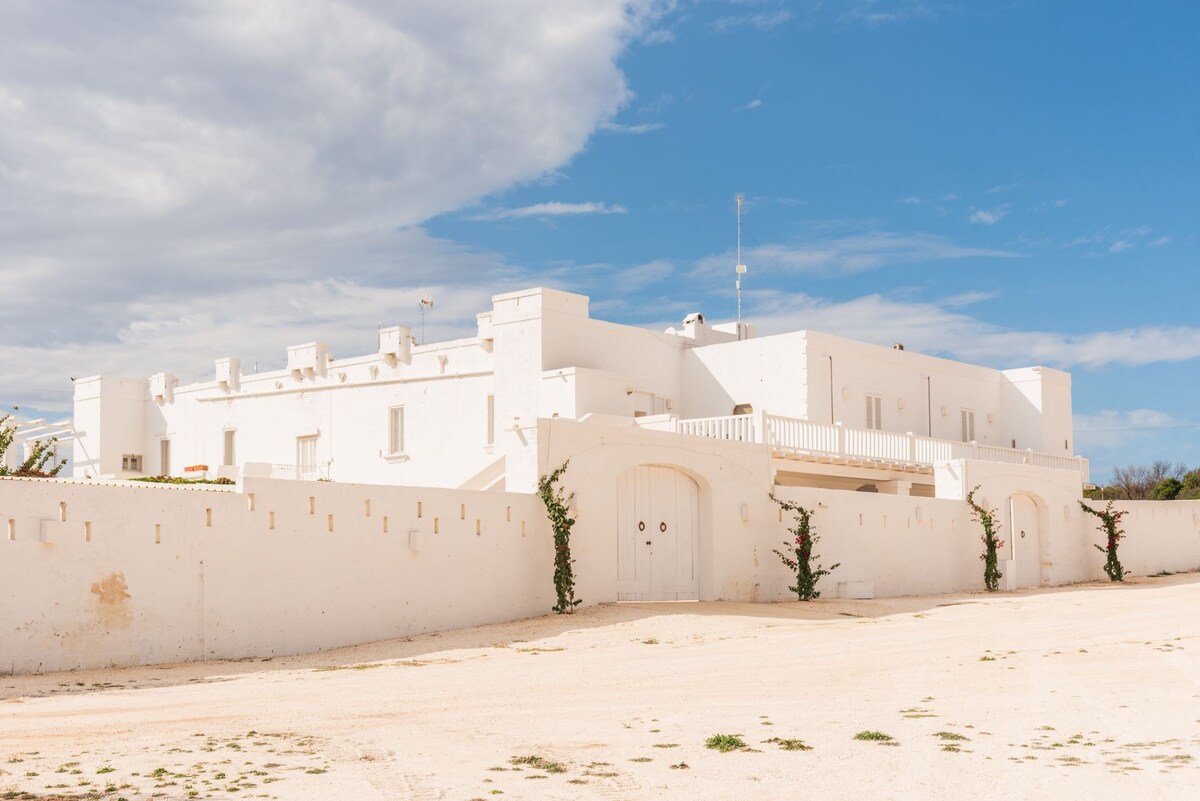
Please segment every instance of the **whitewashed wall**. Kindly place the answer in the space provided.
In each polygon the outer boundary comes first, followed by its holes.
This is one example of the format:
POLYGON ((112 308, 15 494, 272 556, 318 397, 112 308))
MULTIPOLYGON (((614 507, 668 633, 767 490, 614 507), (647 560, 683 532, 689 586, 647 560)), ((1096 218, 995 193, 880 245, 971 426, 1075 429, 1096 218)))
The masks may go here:
POLYGON ((553 604, 552 546, 540 500, 530 495, 248 479, 240 492, 77 482, 0 479, 0 671, 30 671, 294 653, 546 613, 553 604))
MULTIPOLYGON (((248 479, 237 489, 0 479, 0 671, 29 671, 293 653, 547 613, 553 603, 551 537, 540 500, 533 494, 248 479)), ((575 492, 578 523, 573 540, 579 598, 587 605, 616 600, 620 476, 638 464, 671 466, 698 482, 699 597, 705 600, 788 601, 790 576, 771 551, 788 539, 789 521, 770 499, 772 462, 760 446, 644 430, 628 425, 542 419, 530 441, 540 465, 552 467, 571 459, 563 486, 575 492)), ((1078 509, 1079 477, 1073 472, 981 462, 952 462, 937 468, 937 499, 807 488, 776 488, 780 495, 814 509, 823 563, 842 566, 822 584, 827 595, 836 595, 838 582, 868 582, 878 597, 982 589, 980 530, 961 497, 978 484, 980 500, 1001 510, 1002 539, 1012 530, 1005 503, 1016 494, 1035 499, 1042 536, 1041 567, 1047 585, 1103 578, 1096 521, 1078 509)), ((1134 574, 1200 569, 1200 502, 1130 502, 1121 557, 1134 574)))

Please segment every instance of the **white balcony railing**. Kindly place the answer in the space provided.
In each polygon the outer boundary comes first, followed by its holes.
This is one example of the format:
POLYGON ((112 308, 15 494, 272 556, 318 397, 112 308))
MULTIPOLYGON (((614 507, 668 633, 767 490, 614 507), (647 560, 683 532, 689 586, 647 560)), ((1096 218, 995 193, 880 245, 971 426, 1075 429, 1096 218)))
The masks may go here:
POLYGON ((726 440, 765 444, 774 452, 805 454, 850 460, 869 461, 927 467, 947 460, 968 459, 1014 464, 1025 464, 1052 469, 1071 470, 1081 473, 1084 483, 1090 480, 1089 460, 1081 457, 1051 454, 892 432, 853 428, 767 414, 757 414, 675 420, 672 429, 677 433, 726 440))

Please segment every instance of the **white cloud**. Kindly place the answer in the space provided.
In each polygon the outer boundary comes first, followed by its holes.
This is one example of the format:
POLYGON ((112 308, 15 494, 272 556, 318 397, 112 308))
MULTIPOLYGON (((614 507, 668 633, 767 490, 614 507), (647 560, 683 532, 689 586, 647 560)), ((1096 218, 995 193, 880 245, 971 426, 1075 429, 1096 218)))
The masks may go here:
POLYGON ((843 16, 846 18, 863 22, 873 26, 903 22, 913 19, 928 18, 936 15, 936 9, 923 0, 857 0, 843 16))
POLYGON ((665 123, 647 123, 626 125, 613 122, 600 123, 599 129, 609 133, 635 135, 643 134, 659 130, 665 127, 665 123))
POLYGON ((1009 208, 1009 204, 1005 204, 990 210, 978 209, 973 211, 969 218, 970 223, 992 226, 999 222, 1008 214, 1009 208))
POLYGON ((896 202, 905 205, 920 205, 922 202, 921 198, 914 196, 909 196, 901 198, 896 202))
MULTIPOLYGON (((1101 248, 1110 253, 1117 254, 1133 248, 1141 244, 1146 244, 1146 239, 1152 234, 1153 230, 1150 226, 1142 225, 1118 230, 1111 226, 1107 226, 1091 234, 1078 237, 1069 242, 1069 246, 1081 246, 1093 249, 1101 248)), ((1170 237, 1163 236, 1148 243, 1152 247, 1157 247, 1170 241, 1170 237)))
POLYGON ((1067 369, 1076 367, 1097 368, 1112 365, 1132 366, 1163 362, 1176 362, 1200 358, 1200 328, 1189 326, 1150 326, 1075 334, 1047 331, 1023 331, 1007 329, 949 309, 945 302, 901 302, 873 294, 846 301, 830 301, 799 293, 752 292, 753 318, 764 334, 809 328, 881 344, 903 341, 910 350, 943 355, 971 362, 1007 368, 1038 365, 1067 369))
MULTIPOLYGON (((629 43, 662 16, 663 2, 616 0, 402 3, 379 0, 273 0, 125 6, 65 0, 6 5, 0 32, 0 286, 11 301, 0 318, 0 368, 8 401, 24 401, 20 386, 41 387, 97 371, 204 371, 215 347, 232 354, 280 349, 310 321, 362 330, 362 313, 393 320, 398 313, 376 303, 386 296, 407 310, 406 291, 433 284, 465 295, 473 285, 503 286, 517 272, 497 257, 432 239, 413 226, 506 188, 553 173, 579 152, 600 124, 615 117, 631 97, 617 62, 629 43)), ((593 212, 620 212, 620 207, 594 204, 593 212)), ((546 203, 541 214, 570 209, 546 203)))
POLYGON ((1010 183, 1008 184, 996 185, 987 189, 984 193, 989 195, 1005 193, 1019 187, 1020 183, 1010 183))
POLYGON ((738 28, 748 27, 763 31, 775 28, 791 20, 793 16, 791 12, 785 9, 779 9, 772 11, 761 12, 733 15, 720 18, 713 22, 712 26, 715 30, 723 32, 738 28))
POLYGON ((751 110, 759 108, 763 105, 763 101, 759 98, 755 98, 746 104, 743 108, 746 110, 751 110))
POLYGON ((1196 426, 1162 411, 1147 409, 1103 410, 1092 413, 1074 415, 1074 427, 1079 448, 1098 449, 1119 448, 1141 437, 1145 437, 1146 432, 1191 428, 1196 426))
POLYGON ((565 203, 561 202, 544 202, 523 207, 493 210, 479 215, 473 215, 468 219, 479 220, 517 219, 534 217, 572 216, 594 214, 603 215, 628 213, 623 205, 597 202, 565 203))
MULTIPOLYGON (((1021 256, 1018 252, 958 245, 939 236, 923 234, 897 234, 886 232, 869 232, 825 237, 799 243, 770 243, 743 249, 743 257, 751 271, 766 269, 791 273, 837 274, 858 272, 898 264, 976 258, 1011 258, 1021 256)), ((697 262, 698 272, 715 276, 732 267, 735 257, 732 252, 706 257, 697 262)))

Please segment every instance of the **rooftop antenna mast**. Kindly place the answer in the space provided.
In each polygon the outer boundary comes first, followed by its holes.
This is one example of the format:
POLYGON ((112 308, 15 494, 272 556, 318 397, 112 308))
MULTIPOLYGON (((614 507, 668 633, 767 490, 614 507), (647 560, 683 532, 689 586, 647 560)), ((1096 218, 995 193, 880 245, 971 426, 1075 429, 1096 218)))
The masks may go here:
POLYGON ((742 262, 741 253, 741 223, 744 201, 744 195, 738 193, 735 197, 737 210, 737 257, 735 270, 736 274, 737 304, 737 326, 738 340, 742 339, 742 276, 747 272, 747 266, 742 262))
POLYGON ((432 309, 434 305, 434 301, 430 295, 425 295, 419 300, 419 304, 421 323, 421 335, 419 344, 425 344, 425 313, 427 309, 432 309))

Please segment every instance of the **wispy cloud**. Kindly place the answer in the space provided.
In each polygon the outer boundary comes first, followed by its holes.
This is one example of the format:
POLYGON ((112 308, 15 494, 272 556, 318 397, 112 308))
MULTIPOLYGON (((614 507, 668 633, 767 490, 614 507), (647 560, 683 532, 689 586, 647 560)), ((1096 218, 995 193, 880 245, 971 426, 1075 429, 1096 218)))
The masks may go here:
POLYGON ((975 209, 968 218, 970 223, 992 226, 1004 219, 1007 215, 1009 211, 1009 204, 1004 204, 991 210, 981 209, 975 209))
POLYGON ((747 103, 742 108, 745 110, 751 110, 759 108, 763 105, 763 101, 759 98, 755 98, 747 103))
POLYGON ((550 201, 517 208, 497 209, 467 217, 471 220, 483 221, 540 217, 572 216, 596 214, 600 215, 623 214, 627 213, 627 208, 621 205, 602 202, 587 202, 571 203, 550 201))
POLYGON ((1010 183, 1008 184, 996 185, 985 190, 984 194, 991 195, 1004 193, 1019 187, 1020 183, 1010 183))
POLYGON ((857 0, 842 16, 847 19, 863 22, 873 26, 891 24, 916 19, 936 17, 937 8, 922 0, 857 0))
POLYGON ((923 202, 921 198, 916 196, 907 196, 899 199, 897 202, 903 205, 919 205, 923 202))
POLYGON ((1170 242, 1170 236, 1161 236, 1151 241, 1147 242, 1154 230, 1149 226, 1140 224, 1140 226, 1118 229, 1108 226, 1094 233, 1078 237, 1068 242, 1069 246, 1089 248, 1093 254, 1103 251, 1113 254, 1118 254, 1132 249, 1143 244, 1153 247, 1159 247, 1170 242))
POLYGON ((754 292, 749 293, 754 317, 763 333, 775 333, 807 327, 880 344, 902 341, 911 350, 949 356, 963 360, 1005 368, 1032 365, 1066 368, 1080 367, 1133 366, 1164 362, 1179 362, 1200 358, 1200 328, 1189 326, 1149 326, 1074 334, 1049 331, 1025 331, 1003 328, 951 309, 945 302, 904 302, 874 294, 845 301, 831 301, 800 293, 754 292))
POLYGON ((599 129, 605 132, 617 134, 634 135, 639 135, 648 133, 666 128, 665 124, 660 122, 635 124, 622 124, 614 122, 606 122, 599 125, 599 129))
POLYGON ((1129 410, 1106 410, 1074 416, 1074 426, 1081 448, 1085 445, 1094 448, 1117 448, 1143 435, 1147 432, 1198 427, 1198 424, 1177 418, 1165 412, 1149 409, 1133 409, 1129 410))
MULTIPOLYGON (((803 242, 766 244, 743 250, 744 260, 752 270, 767 269, 790 273, 821 274, 844 274, 882 268, 891 265, 975 258, 1013 258, 1023 255, 1012 251, 959 245, 942 237, 925 234, 898 234, 886 232, 868 232, 821 238, 803 242)), ((704 274, 718 275, 729 268, 735 258, 732 252, 702 258, 696 263, 697 270, 704 274)))
POLYGON ((713 29, 723 32, 739 28, 752 28, 762 31, 773 29, 787 22, 793 18, 792 12, 786 9, 777 9, 779 10, 734 15, 723 17, 712 22, 713 29))

